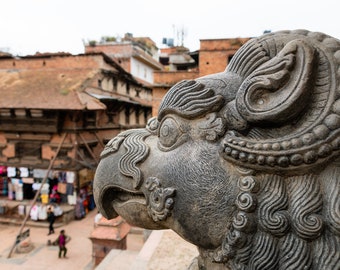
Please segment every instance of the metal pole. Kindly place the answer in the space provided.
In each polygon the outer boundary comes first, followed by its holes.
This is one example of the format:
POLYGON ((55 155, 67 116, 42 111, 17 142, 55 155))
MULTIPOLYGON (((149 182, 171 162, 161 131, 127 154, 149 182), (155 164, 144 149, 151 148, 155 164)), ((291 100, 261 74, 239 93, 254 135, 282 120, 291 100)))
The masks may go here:
MULTIPOLYGON (((50 162, 48 169, 44 178, 39 189, 36 193, 30 205, 29 209, 26 214, 25 218, 19 230, 18 235, 18 236, 21 234, 26 223, 30 214, 32 208, 36 202, 37 199, 41 191, 41 190, 47 179, 50 171, 60 151, 62 145, 67 135, 67 133, 66 132, 63 136, 61 141, 58 147, 55 155, 51 161, 50 162)), ((14 249, 17 244, 17 241, 15 241, 7 257, 9 259, 14 249)))

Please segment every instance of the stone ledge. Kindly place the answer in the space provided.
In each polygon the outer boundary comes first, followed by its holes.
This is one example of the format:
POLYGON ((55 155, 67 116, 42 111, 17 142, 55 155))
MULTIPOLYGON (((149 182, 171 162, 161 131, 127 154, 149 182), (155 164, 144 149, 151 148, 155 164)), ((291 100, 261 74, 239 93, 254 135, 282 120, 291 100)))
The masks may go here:
POLYGON ((188 268, 192 261, 198 254, 197 247, 187 242, 171 230, 162 230, 160 231, 152 231, 142 248, 139 252, 126 250, 112 250, 97 267, 96 270, 107 270, 112 269, 113 265, 116 269, 125 270, 166 270, 170 269, 175 270, 183 270, 188 268))

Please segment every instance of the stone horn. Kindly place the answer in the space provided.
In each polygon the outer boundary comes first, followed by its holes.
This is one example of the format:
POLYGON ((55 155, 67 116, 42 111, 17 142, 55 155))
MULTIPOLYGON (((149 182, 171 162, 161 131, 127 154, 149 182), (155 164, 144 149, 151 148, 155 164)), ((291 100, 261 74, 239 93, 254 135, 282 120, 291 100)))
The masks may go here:
POLYGON ((340 53, 340 41, 324 34, 303 31, 286 31, 278 35, 269 34, 249 42, 243 46, 233 58, 226 71, 236 73, 243 78, 234 100, 226 105, 224 115, 231 131, 226 134, 223 143, 223 154, 226 159, 246 167, 255 169, 259 167, 270 171, 279 169, 289 171, 299 166, 308 169, 322 163, 338 154, 340 143, 339 131, 340 124, 339 73, 340 53), (310 39, 317 37, 317 41, 310 39))

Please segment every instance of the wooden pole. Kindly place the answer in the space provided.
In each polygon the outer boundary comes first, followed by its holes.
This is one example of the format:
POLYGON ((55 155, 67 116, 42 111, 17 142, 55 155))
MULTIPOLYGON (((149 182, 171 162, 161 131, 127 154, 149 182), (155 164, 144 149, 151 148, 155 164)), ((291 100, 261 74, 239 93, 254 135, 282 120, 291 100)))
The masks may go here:
POLYGON ((96 137, 99 143, 104 150, 104 148, 105 146, 101 139, 99 137, 97 133, 95 131, 94 134, 96 137))
MULTIPOLYGON (((21 226, 17 235, 18 236, 21 234, 26 223, 30 214, 32 208, 36 202, 37 199, 40 193, 42 188, 46 181, 54 163, 60 151, 62 145, 66 138, 67 134, 66 132, 63 136, 61 141, 58 147, 55 155, 51 161, 50 162, 48 169, 39 189, 36 193, 33 199, 27 212, 24 220, 21 226)), ((16 239, 7 257, 9 259, 17 243, 16 239)))
POLYGON ((98 160, 89 146, 85 139, 81 133, 78 133, 79 136, 82 140, 85 145, 85 146, 92 157, 98 166, 99 161, 98 160))

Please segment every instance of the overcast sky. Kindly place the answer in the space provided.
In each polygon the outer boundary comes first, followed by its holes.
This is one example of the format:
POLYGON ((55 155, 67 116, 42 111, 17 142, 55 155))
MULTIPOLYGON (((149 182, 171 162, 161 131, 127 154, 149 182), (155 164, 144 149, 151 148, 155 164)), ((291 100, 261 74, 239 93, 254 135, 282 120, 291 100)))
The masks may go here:
POLYGON ((111 0, 0 0, 0 50, 23 56, 40 52, 69 52, 75 54, 84 53, 83 41, 98 40, 103 36, 123 36, 127 32, 132 33, 134 37, 147 36, 156 42, 158 47, 162 47, 162 37, 175 38, 175 45, 181 45, 182 40, 177 33, 184 32, 183 44, 192 51, 199 49, 199 43, 200 39, 247 37, 259 36, 266 30, 274 31, 292 29, 304 29, 323 32, 340 39, 340 0, 287 0, 283 1, 267 0, 170 0, 123 0, 119 1, 111 0))

